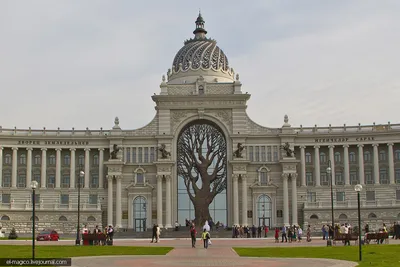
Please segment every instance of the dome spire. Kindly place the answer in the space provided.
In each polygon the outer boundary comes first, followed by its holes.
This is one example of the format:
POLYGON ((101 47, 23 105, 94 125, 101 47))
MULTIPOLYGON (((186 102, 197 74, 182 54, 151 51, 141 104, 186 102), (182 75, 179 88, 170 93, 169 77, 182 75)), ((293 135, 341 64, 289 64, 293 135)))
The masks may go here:
POLYGON ((199 12, 196 22, 195 20, 196 28, 193 32, 194 35, 195 33, 195 39, 205 39, 205 34, 206 36, 207 32, 204 27, 204 24, 205 22, 201 14, 200 9, 199 12))

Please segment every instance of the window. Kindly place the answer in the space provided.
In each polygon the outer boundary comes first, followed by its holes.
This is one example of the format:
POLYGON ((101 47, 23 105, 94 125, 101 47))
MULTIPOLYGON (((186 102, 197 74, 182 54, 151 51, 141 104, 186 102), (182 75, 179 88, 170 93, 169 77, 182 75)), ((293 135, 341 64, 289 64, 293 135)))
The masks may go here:
POLYGON ((356 161, 356 156, 354 152, 350 152, 349 155, 349 160, 351 163, 355 163, 356 161))
POLYGON ((40 194, 35 194, 35 206, 39 206, 40 204, 40 194))
POLYGON ((365 171, 365 183, 368 184, 374 184, 374 181, 372 173, 369 169, 368 171, 365 171))
POLYGON ((366 191, 366 201, 375 201, 375 191, 366 191))
POLYGON ((35 172, 34 170, 33 177, 32 175, 33 180, 37 182, 38 183, 38 187, 41 187, 41 175, 40 170, 36 170, 35 172))
POLYGON ((203 95, 204 93, 204 87, 201 85, 198 87, 199 95, 203 95))
POLYGON ((60 204, 63 205, 69 205, 69 195, 67 194, 61 194, 60 197, 60 204))
POLYGON ((400 189, 396 190, 396 200, 399 201, 400 201, 400 190, 398 190, 400 189))
POLYGON ((345 192, 336 192, 336 201, 339 202, 344 202, 345 200, 345 192))
POLYGON ((316 201, 316 192, 307 192, 307 202, 310 202, 315 203, 316 201))
POLYGON ((388 176, 387 174, 387 170, 385 169, 380 169, 380 176, 379 178, 380 184, 389 184, 388 176))
POLYGON ((69 174, 65 174, 62 176, 61 187, 64 188, 68 188, 70 185, 70 178, 69 174))
POLYGON ((79 166, 83 166, 85 163, 85 159, 84 154, 83 156, 82 154, 78 156, 78 164, 79 166))
POLYGON ((395 169, 395 180, 396 184, 400 184, 400 169, 395 169))
POLYGON ((278 148, 279 147, 275 146, 273 148, 274 152, 273 150, 274 161, 278 161, 278 148))
POLYGON ((65 155, 64 158, 64 165, 66 166, 70 166, 70 156, 69 155, 65 155))
POLYGON ((140 172, 139 172, 137 173, 136 174, 136 183, 139 184, 144 184, 144 173, 140 172))
POLYGON ((321 181, 321 185, 330 185, 330 179, 328 177, 327 173, 321 173, 320 175, 321 181))
POLYGON ((350 181, 351 185, 357 185, 359 182, 358 176, 356 171, 351 171, 350 174, 350 181))
POLYGON ((130 148, 126 148, 126 155, 125 159, 126 157, 126 162, 129 163, 131 159, 131 149, 130 148))
POLYGON ((49 158, 49 165, 55 165, 56 163, 56 156, 54 155, 50 155, 49 158))
POLYGON ((98 188, 99 186, 99 175, 96 173, 92 173, 91 178, 90 187, 93 188, 98 188))
POLYGON ((41 156, 40 155, 36 155, 34 158, 34 165, 41 165, 41 156))
POLYGON ((400 150, 395 150, 394 154, 395 156, 395 160, 400 160, 400 150))
POLYGON ((3 176, 2 183, 2 187, 7 188, 11 187, 11 172, 9 171, 4 171, 3 176))
POLYGON ((150 162, 154 162, 155 158, 155 149, 156 148, 152 147, 150 149, 150 162))
POLYGON ((258 156, 260 156, 259 152, 260 154, 259 147, 260 146, 256 146, 255 149, 255 161, 258 161, 256 162, 260 161, 260 157, 258 156))
POLYGON ((137 154, 138 158, 138 163, 142 163, 143 162, 142 158, 143 160, 143 154, 142 153, 143 149, 141 147, 139 148, 138 149, 138 156, 137 154))
POLYGON ((254 159, 253 146, 250 146, 249 149, 249 159, 250 161, 254 161, 254 159))
POLYGON ((80 170, 76 171, 75 178, 76 178, 76 182, 75 184, 76 188, 81 187, 79 188, 83 188, 85 183, 85 176, 84 174, 81 178, 80 171, 78 171, 80 170))
POLYGON ((386 161, 386 152, 383 150, 382 149, 379 153, 379 160, 382 161, 386 161))
POLYGON ((20 155, 20 157, 19 164, 22 165, 26 165, 26 156, 27 155, 24 154, 20 155))
POLYGON ((55 175, 51 173, 52 174, 48 174, 47 181, 47 187, 50 188, 54 188, 55 186, 55 175))
POLYGON ((371 162, 371 153, 369 151, 365 151, 364 154, 364 162, 371 162))
POLYGON ((4 164, 7 165, 11 165, 12 163, 12 158, 10 154, 6 154, 4 158, 4 164))
POLYGON ((335 175, 336 184, 339 185, 344 185, 344 181, 342 172, 336 172, 335 175))
POLYGON ((268 146, 267 149, 267 161, 270 162, 272 161, 272 157, 271 146, 268 146))
POLYGON ((311 153, 307 152, 305 155, 305 159, 306 163, 311 163, 312 162, 312 158, 311 153))
POLYGON ((261 161, 264 162, 266 161, 266 151, 265 146, 262 146, 261 149, 261 161))
POLYGON ((268 180, 267 171, 264 169, 260 171, 260 184, 264 186, 268 184, 268 180))
POLYGON ((89 204, 96 205, 98 204, 98 195, 96 194, 90 194, 89 197, 89 204))
POLYGON ((335 163, 340 163, 341 161, 341 156, 340 152, 335 152, 334 157, 335 163))
POLYGON ((321 152, 320 155, 320 163, 326 163, 326 154, 323 152, 321 152))
POLYGON ((21 172, 18 174, 17 181, 17 187, 22 188, 26 187, 26 176, 25 172, 21 172))
POLYGON ((132 148, 132 163, 136 163, 136 148, 132 148))
POLYGON ((93 165, 98 166, 99 164, 99 154, 98 156, 97 154, 93 156, 93 165))
POLYGON ((1 203, 6 204, 10 204, 11 202, 11 194, 7 194, 3 193, 1 195, 1 203))
POLYGON ((313 173, 311 172, 306 172, 306 180, 307 186, 313 186, 314 184, 313 177, 313 173))
POLYGON ((144 149, 144 162, 147 163, 148 163, 149 155, 149 149, 150 148, 146 147, 144 149))

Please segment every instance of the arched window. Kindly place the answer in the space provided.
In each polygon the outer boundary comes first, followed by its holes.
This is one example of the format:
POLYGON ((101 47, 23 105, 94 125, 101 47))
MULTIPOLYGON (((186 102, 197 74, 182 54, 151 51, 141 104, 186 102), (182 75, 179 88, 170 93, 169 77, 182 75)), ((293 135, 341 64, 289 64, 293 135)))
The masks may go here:
MULTIPOLYGON (((35 217, 35 220, 36 222, 40 220, 39 219, 36 215, 35 217)), ((33 217, 32 215, 30 218, 30 221, 32 221, 33 217)))
POLYGON ((145 231, 146 227, 147 214, 147 203, 146 199, 142 196, 137 196, 133 201, 133 217, 135 218, 134 223, 134 227, 135 231, 140 232, 145 231))
POLYGON ((66 217, 64 216, 60 216, 59 219, 59 221, 68 221, 66 217))
POLYGON ((356 156, 355 152, 350 152, 349 155, 349 161, 353 163, 356 162, 356 156))
POLYGON ((78 156, 78 165, 80 166, 84 166, 85 162, 85 158, 83 154, 82 154, 78 156))
POLYGON ((12 159, 11 154, 6 154, 4 158, 4 164, 7 165, 11 165, 12 163, 12 159))
POLYGON ((368 216, 368 219, 376 219, 377 218, 376 214, 372 213, 371 212, 368 216))
POLYGON ((258 225, 264 225, 269 227, 271 226, 272 210, 272 203, 271 199, 268 195, 264 194, 263 194, 258 197, 257 202, 257 212, 258 222, 257 220, 258 225))
POLYGON ((68 154, 64 156, 64 165, 66 166, 70 166, 70 162, 71 164, 70 160, 70 156, 68 154))
POLYGON ((327 159, 326 158, 326 154, 323 152, 321 152, 320 155, 320 163, 325 163, 327 159))
POLYGON ((334 157, 335 163, 340 163, 341 161, 341 156, 340 152, 335 152, 334 157))
POLYGON ((364 162, 371 162, 371 153, 369 151, 365 151, 364 154, 364 162))
POLYGON ((379 160, 382 161, 386 161, 386 152, 383 150, 382 149, 379 153, 379 160))
POLYGON ((10 217, 6 215, 3 215, 0 220, 3 221, 9 221, 10 219, 10 217))
POLYGON ((20 158, 19 163, 21 165, 26 165, 26 155, 25 154, 21 154, 19 160, 20 158))
POLYGON ((41 156, 39 155, 35 155, 34 160, 34 165, 41 165, 41 156))
MULTIPOLYGON (((99 164, 99 157, 97 154, 93 156, 93 165, 98 166, 99 164)), ((128 162, 131 160, 127 160, 128 162)), ((129 154, 130 156, 130 153, 129 154)))
POLYGON ((314 214, 310 216, 310 220, 317 220, 320 218, 315 214, 314 214))
POLYGON ((93 216, 89 216, 87 219, 88 223, 90 221, 96 221, 95 217, 93 216))
POLYGON ((339 220, 347 220, 348 219, 347 215, 343 214, 342 213, 339 217, 339 220))
POLYGON ((400 150, 395 150, 394 155, 395 153, 395 160, 400 160, 400 150))
POLYGON ((145 175, 146 171, 142 168, 140 167, 134 170, 134 174, 135 184, 137 184, 141 185, 145 184, 145 175))
POLYGON ((259 181, 260 185, 265 186, 269 184, 269 172, 270 170, 264 166, 262 166, 262 167, 258 169, 259 181))
POLYGON ((49 165, 55 165, 56 163, 56 156, 53 154, 49 156, 49 165))
POLYGON ((305 159, 306 163, 311 163, 312 161, 312 157, 311 153, 307 152, 305 155, 305 159))

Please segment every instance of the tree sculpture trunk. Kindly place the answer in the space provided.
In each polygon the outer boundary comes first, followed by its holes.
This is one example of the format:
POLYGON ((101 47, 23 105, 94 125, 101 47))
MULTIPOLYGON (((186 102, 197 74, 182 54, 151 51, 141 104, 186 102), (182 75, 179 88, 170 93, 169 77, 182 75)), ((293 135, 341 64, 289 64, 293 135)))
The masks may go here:
POLYGON ((207 220, 212 219, 209 210, 209 206, 217 195, 226 189, 227 182, 226 177, 227 170, 226 169, 227 157, 226 140, 220 129, 215 125, 207 121, 198 120, 184 128, 180 134, 178 141, 178 156, 177 160, 178 172, 178 178, 183 179, 190 199, 195 209, 195 221, 196 225, 202 225, 207 220))

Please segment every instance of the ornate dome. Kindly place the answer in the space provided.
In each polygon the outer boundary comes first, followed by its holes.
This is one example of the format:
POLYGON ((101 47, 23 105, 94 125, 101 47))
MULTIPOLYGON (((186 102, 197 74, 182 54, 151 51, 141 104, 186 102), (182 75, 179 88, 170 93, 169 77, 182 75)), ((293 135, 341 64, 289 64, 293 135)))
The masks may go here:
POLYGON ((228 78, 229 81, 233 81, 233 70, 229 68, 228 59, 222 50, 217 45, 216 41, 206 37, 207 32, 204 27, 204 21, 200 13, 196 21, 196 28, 193 33, 195 34, 194 38, 185 41, 183 47, 179 50, 174 59, 172 69, 168 71, 168 77, 170 82, 176 78, 181 78, 191 76, 198 76, 200 75, 204 77, 211 76, 215 78, 219 77, 228 78))

